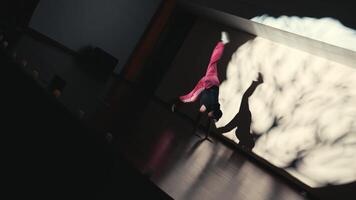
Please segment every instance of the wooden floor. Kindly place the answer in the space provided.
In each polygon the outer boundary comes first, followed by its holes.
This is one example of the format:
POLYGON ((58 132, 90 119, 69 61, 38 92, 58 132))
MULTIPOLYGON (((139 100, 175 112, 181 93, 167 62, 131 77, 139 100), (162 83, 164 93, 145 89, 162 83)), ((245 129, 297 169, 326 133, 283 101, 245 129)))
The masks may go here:
MULTIPOLYGON (((118 127, 114 128, 114 144, 118 146, 120 150, 137 168, 150 177, 150 179, 169 195, 175 199, 232 199, 255 200, 291 200, 308 199, 300 194, 289 185, 283 178, 272 175, 271 172, 261 168, 251 161, 240 152, 227 146, 223 143, 213 137, 211 142, 207 140, 202 140, 193 133, 193 127, 192 122, 183 117, 178 113, 172 113, 167 106, 153 98, 148 100, 148 104, 136 104, 140 110, 127 115, 122 112, 116 116, 117 124, 125 127, 118 127), (133 117, 129 115, 133 115, 140 120, 133 121, 123 124, 122 119, 133 117), (129 133, 123 133, 122 130, 130 130, 129 133)), ((145 101, 137 94, 129 96, 132 101, 145 101)), ((127 107, 122 106, 121 110, 137 110, 137 107, 127 107)), ((203 135, 202 129, 196 133, 203 135)), ((121 98, 120 101, 125 101, 125 98, 121 98)))

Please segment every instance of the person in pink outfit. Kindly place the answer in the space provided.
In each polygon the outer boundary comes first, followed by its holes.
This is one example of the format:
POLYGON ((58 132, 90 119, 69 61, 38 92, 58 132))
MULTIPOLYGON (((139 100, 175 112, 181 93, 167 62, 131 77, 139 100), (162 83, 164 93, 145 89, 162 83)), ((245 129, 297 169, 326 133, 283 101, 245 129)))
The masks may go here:
POLYGON ((223 53, 225 45, 229 42, 229 38, 227 32, 221 32, 221 40, 216 45, 211 56, 210 61, 205 74, 198 82, 192 91, 185 95, 179 97, 176 101, 172 106, 172 111, 174 112, 178 106, 179 106, 183 103, 189 103, 197 101, 199 98, 200 102, 200 110, 199 108, 200 113, 198 122, 198 124, 202 113, 207 112, 210 120, 212 118, 215 122, 220 119, 222 115, 222 111, 220 109, 220 105, 218 99, 220 82, 218 76, 217 65, 223 53))

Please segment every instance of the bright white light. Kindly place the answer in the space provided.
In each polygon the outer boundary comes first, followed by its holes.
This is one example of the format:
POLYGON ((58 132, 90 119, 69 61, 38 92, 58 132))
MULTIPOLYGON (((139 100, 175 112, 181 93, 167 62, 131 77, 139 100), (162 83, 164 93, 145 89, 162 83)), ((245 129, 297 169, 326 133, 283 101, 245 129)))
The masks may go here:
POLYGON ((347 49, 351 50, 356 51, 356 31, 352 29, 345 26, 337 20, 332 18, 327 17, 319 19, 312 18, 308 17, 286 16, 281 16, 277 18, 271 17, 267 15, 261 15, 263 16, 258 16, 251 19, 253 21, 260 23, 293 33, 300 35, 330 44, 347 49))
MULTIPOLYGON (((227 80, 220 85, 220 98, 221 108, 224 114, 216 125, 221 127, 227 124, 238 112, 242 96, 253 80, 256 80, 258 71, 264 75, 264 83, 258 87, 249 99, 249 105, 252 115, 251 131, 255 132, 261 136, 256 142, 253 152, 269 161, 273 164, 284 169, 311 187, 321 187, 327 184, 341 184, 356 181, 356 69, 328 60, 261 38, 257 38, 246 43, 238 49, 233 55, 227 69, 227 80), (277 126, 271 129, 275 119, 277 119, 277 126)), ((237 142, 234 129, 225 135, 237 142)))

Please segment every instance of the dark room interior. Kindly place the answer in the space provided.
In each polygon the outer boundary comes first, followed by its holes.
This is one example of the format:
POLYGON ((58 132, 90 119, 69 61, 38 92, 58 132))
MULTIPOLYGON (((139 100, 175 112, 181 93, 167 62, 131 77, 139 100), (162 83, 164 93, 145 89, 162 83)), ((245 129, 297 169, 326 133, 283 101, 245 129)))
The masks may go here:
POLYGON ((34 198, 39 199, 234 199, 255 200, 356 199, 356 92, 354 86, 356 79, 356 18, 352 1, 293 0, 289 1, 275 0, 264 1, 260 0, 133 0, 129 1, 97 0, 75 1, 5 0, 0 8, 0 62, 3 72, 2 112, 5 159, 4 182, 6 199, 34 198), (208 67, 217 67, 218 82, 213 82, 218 88, 218 104, 223 116, 216 117, 199 95, 209 94, 208 67), (196 99, 183 100, 182 96, 199 85, 199 80, 205 81, 196 99), (218 57, 218 61, 214 61, 219 48, 223 48, 218 57), (202 104, 208 111, 202 111, 202 104))

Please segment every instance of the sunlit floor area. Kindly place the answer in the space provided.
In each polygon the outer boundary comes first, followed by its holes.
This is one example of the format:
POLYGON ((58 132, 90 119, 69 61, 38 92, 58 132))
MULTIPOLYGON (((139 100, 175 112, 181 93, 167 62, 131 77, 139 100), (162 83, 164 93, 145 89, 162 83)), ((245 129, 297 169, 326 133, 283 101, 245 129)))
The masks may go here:
MULTIPOLYGON (((158 168, 153 179, 159 186, 170 194, 178 199, 217 199, 221 198, 230 199, 305 199, 298 194, 279 180, 249 161, 239 153, 216 140, 211 143, 206 140, 202 140, 192 134, 191 130, 191 125, 177 119, 173 119, 181 124, 175 126, 183 127, 187 127, 183 130, 176 129, 176 134, 181 135, 181 139, 177 140, 177 144, 172 145, 171 153, 167 155, 168 159, 161 169, 158 168), (258 186, 250 187, 258 182, 258 186)), ((157 121, 156 125, 167 117, 163 114, 170 115, 167 111, 160 111, 162 114, 162 119, 157 121)), ((159 110, 159 105, 152 104, 149 109, 159 110)), ((167 132, 163 132, 163 141, 166 137, 167 132)))
MULTIPOLYGON (((172 113, 168 106, 155 98, 151 99, 140 92, 135 92, 131 95, 126 95, 126 98, 139 99, 143 102, 148 99, 149 103, 145 107, 138 105, 139 110, 132 108, 135 116, 139 116, 139 120, 133 122, 125 127, 117 127, 118 133, 125 129, 130 130, 128 133, 115 134, 117 145, 121 147, 121 150, 132 163, 151 179, 157 185, 174 199, 224 199, 267 200, 271 199, 280 200, 288 199, 292 200, 307 199, 291 186, 284 180, 267 170, 263 169, 247 158, 243 153, 238 150, 231 148, 216 138, 212 137, 212 142, 200 138, 193 133, 193 122, 179 113, 172 113)), ((131 88, 125 84, 120 86, 120 91, 129 91, 124 88, 131 88)), ((203 130, 200 130, 196 133, 204 137, 205 134, 203 130)), ((120 99, 125 102, 125 97, 120 99)), ((122 111, 120 115, 125 115, 122 111)), ((118 115, 118 121, 121 117, 118 115)), ((125 110, 124 106, 121 110, 125 110)))

